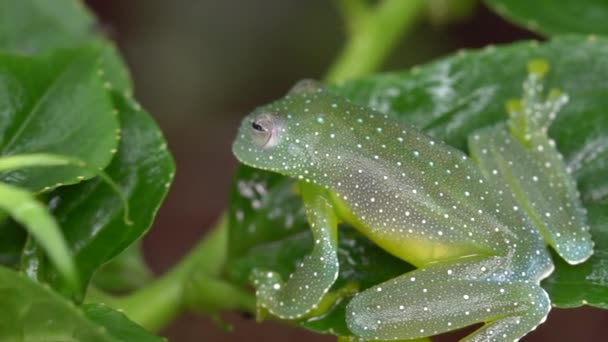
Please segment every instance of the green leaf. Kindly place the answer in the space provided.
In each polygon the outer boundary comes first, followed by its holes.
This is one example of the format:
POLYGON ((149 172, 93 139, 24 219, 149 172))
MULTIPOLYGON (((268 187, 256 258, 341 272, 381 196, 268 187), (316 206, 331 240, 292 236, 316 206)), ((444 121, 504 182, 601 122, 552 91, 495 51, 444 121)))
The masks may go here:
POLYGON ((547 0, 537 0, 533 1, 523 0, 485 0, 487 4, 502 16, 530 30, 547 35, 570 34, 587 34, 608 35, 608 2, 601 0, 563 0, 559 1, 547 0))
POLYGON ((104 86, 107 88, 109 87, 116 91, 123 93, 126 96, 131 96, 133 92, 133 87, 129 71, 119 52, 113 43, 106 41, 102 44, 103 48, 101 59, 101 68, 103 71, 102 78, 105 82, 104 86))
POLYGON ((97 28, 98 25, 93 15, 80 0, 55 0, 51 2, 47 0, 22 0, 18 1, 0 0, 0 51, 11 53, 31 55, 46 53, 59 49, 72 48, 96 42, 105 46, 101 60, 101 64, 104 71, 104 79, 116 89, 122 92, 132 93, 132 83, 126 66, 113 43, 104 38, 97 28))
MULTIPOLYGON (((334 90, 356 102, 395 116, 415 125, 432 135, 466 151, 466 137, 476 129, 503 121, 507 118, 505 107, 507 100, 521 96, 521 87, 526 75, 526 65, 532 59, 541 58, 550 62, 550 69, 545 84, 549 87, 558 87, 570 96, 570 100, 552 126, 550 133, 575 175, 589 214, 592 231, 597 248, 594 256, 584 265, 564 267, 564 262, 556 261, 557 270, 544 284, 556 306, 580 305, 584 299, 591 305, 604 307, 608 296, 608 275, 604 272, 608 261, 608 237, 605 215, 608 198, 608 119, 603 110, 608 106, 607 88, 608 60, 596 58, 608 54, 608 40, 603 38, 591 39, 573 36, 559 38, 544 44, 525 42, 502 47, 460 53, 409 71, 376 75, 334 86, 334 90), (598 205, 604 205, 603 209, 591 209, 598 205)), ((276 270, 286 276, 311 246, 303 216, 299 218, 301 208, 291 191, 289 180, 257 169, 254 174, 244 166, 240 166, 233 183, 230 212, 230 262, 228 270, 235 280, 244 281, 248 271, 257 266, 276 270), (298 217, 291 230, 286 229, 286 217, 298 217)), ((346 260, 357 268, 357 259, 369 260, 372 265, 385 265, 389 258, 380 253, 372 259, 369 249, 358 248, 361 243, 357 242, 347 248, 351 254, 346 260)), ((339 312, 345 304, 344 300, 324 316, 335 320, 309 327, 328 332, 344 331, 339 312)), ((374 279, 370 272, 380 267, 367 269, 356 271, 361 280, 374 279)))
POLYGON ((82 313, 71 303, 67 301, 49 289, 33 282, 17 272, 0 267, 0 306, 2 310, 0 314, 0 341, 80 341, 103 342, 117 342, 98 326, 84 317, 82 313))
POLYGON ((21 0, 17 1, 5 0, 0 0, 0 50, 8 51, 21 54, 32 54, 44 52, 53 49, 71 47, 85 42, 93 37, 95 22, 93 17, 84 7, 82 1, 68 0, 21 0))
POLYGON ((79 283, 76 269, 65 240, 55 220, 49 213, 46 207, 41 203, 29 192, 6 184, 0 183, 0 209, 10 214, 12 218, 26 228, 40 246, 44 249, 48 256, 70 287, 75 290, 79 288, 79 283))
MULTIPOLYGON (((70 50, 66 50, 40 57, 26 57, 0 53, 0 129, 0 156, 42 152, 75 157, 83 161, 91 168, 104 168, 111 160, 118 144, 118 122, 110 99, 104 89, 102 81, 98 75, 100 68, 98 62, 101 56, 101 48, 93 46, 70 50)), ((35 191, 45 190, 59 185, 76 183, 95 175, 94 172, 69 166, 49 169, 31 169, 14 171, 0 174, 0 180, 12 184, 35 191)))
POLYGON ((87 305, 84 312, 51 290, 47 286, 35 283, 23 275, 0 266, 0 305, 2 309, 0 313, 0 340, 5 341, 76 341, 99 342, 125 342, 129 341, 153 342, 162 341, 162 339, 151 335, 119 313, 100 305, 87 305))
MULTIPOLYGON (((280 255, 264 256, 272 249, 257 246, 270 242, 299 235, 303 232, 310 238, 308 226, 300 198, 294 193, 294 182, 290 179, 282 177, 277 174, 263 172, 246 166, 241 166, 238 170, 233 182, 230 196, 228 250, 228 257, 234 262, 234 266, 228 268, 231 278, 241 284, 246 283, 251 268, 264 262, 275 264, 263 265, 284 275, 294 270, 291 261, 294 256, 288 255, 285 262, 281 262, 280 255), (253 252, 256 255, 247 255, 253 252), (243 257, 241 261, 235 260, 243 257)), ((299 257, 310 251, 311 245, 306 245, 303 251, 297 244, 293 248, 285 250, 286 253, 293 253, 299 257)))
POLYGON ((83 308, 85 314, 88 319, 96 323, 105 329, 109 335, 113 337, 115 341, 134 342, 166 342, 166 339, 153 335, 143 328, 130 320, 122 313, 115 310, 103 304, 87 304, 83 306, 83 308))
MULTIPOLYGON (((14 214, 15 208, 11 212, 17 222, 21 222, 26 229, 34 236, 36 242, 28 239, 21 254, 21 269, 34 279, 42 278, 44 257, 38 246, 43 247, 55 262, 57 268, 61 270, 64 265, 58 264, 54 254, 62 252, 55 250, 57 248, 65 248, 65 241, 53 218, 48 212, 47 208, 40 203, 43 214, 49 217, 53 225, 39 227, 26 224, 14 214), (54 249, 48 244, 53 242, 59 237, 63 246, 54 245, 54 249), (59 235, 56 237, 51 235, 52 239, 41 239, 41 233, 59 235)), ((121 191, 108 175, 102 171, 91 169, 83 162, 77 159, 66 156, 36 153, 38 154, 26 154, 10 156, 0 158, 0 171, 6 171, 36 167, 49 167, 69 165, 77 169, 88 169, 96 175, 115 191, 120 198, 125 210, 125 221, 129 218, 128 203, 121 191)), ((9 232, 7 237, 11 238, 10 234, 17 228, 14 221, 7 221, 2 226, 2 232, 9 232)), ((79 285, 76 280, 77 277, 75 273, 68 275, 62 270, 63 275, 68 277, 70 288, 77 291, 79 285)), ((14 188, 22 192, 21 199, 28 197, 37 202, 32 194, 18 188, 14 188)), ((22 206, 31 204, 15 202, 14 197, 7 201, 7 205, 22 206)), ((12 249, 8 246, 9 251, 16 253, 24 244, 16 240, 17 244, 12 249)), ((75 272, 75 268, 70 257, 71 272, 75 272)), ((6 186, 10 189, 9 185, 0 182, 0 186, 6 186)), ((69 255, 67 249, 65 253, 69 255)))
POLYGON ((60 188, 49 194, 49 201, 52 211, 62 228, 69 245, 72 249, 82 281, 86 283, 96 269, 116 256, 141 237, 149 228, 161 203, 167 192, 174 173, 174 164, 163 137, 157 126, 148 114, 141 110, 138 104, 116 92, 113 97, 115 106, 118 110, 121 127, 121 137, 119 149, 111 164, 104 170, 117 184, 129 202, 131 226, 126 222, 123 215, 124 207, 120 197, 110 186, 98 179, 94 179, 74 186, 60 188))

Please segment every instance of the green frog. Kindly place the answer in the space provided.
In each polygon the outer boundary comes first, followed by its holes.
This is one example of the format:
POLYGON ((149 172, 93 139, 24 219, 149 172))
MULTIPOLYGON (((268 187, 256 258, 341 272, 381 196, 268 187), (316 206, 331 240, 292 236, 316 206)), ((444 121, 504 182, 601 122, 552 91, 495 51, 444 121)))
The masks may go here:
POLYGON ((426 337, 482 322, 482 326, 463 340, 470 341, 514 341, 533 330, 546 319, 551 307, 549 296, 538 284, 555 270, 547 245, 570 264, 582 263, 593 254, 593 244, 575 183, 547 131, 560 108, 567 103, 567 95, 553 91, 545 98, 541 80, 548 69, 545 61, 532 61, 523 88, 523 98, 509 104, 510 118, 506 123, 476 131, 469 138, 470 156, 398 120, 369 108, 354 104, 315 81, 305 80, 296 84, 285 97, 255 110, 243 120, 232 149, 240 163, 296 178, 314 240, 313 251, 301 261, 286 281, 273 271, 255 270, 253 276, 259 306, 281 319, 298 319, 316 309, 337 278, 340 266, 337 258, 338 224, 345 221, 383 249, 415 266, 415 270, 367 289, 355 295, 346 308, 347 325, 354 335, 364 340, 399 340, 426 337))

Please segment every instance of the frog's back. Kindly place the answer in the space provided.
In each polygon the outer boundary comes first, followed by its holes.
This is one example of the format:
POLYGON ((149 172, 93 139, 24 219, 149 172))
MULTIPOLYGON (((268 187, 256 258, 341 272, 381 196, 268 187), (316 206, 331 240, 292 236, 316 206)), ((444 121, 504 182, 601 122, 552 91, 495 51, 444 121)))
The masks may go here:
POLYGON ((344 209, 341 213, 362 232, 389 252, 418 266, 446 260, 477 255, 504 255, 513 249, 513 244, 521 248, 526 246, 526 254, 542 249, 545 254, 541 237, 515 203, 511 195, 497 189, 484 178, 470 158, 462 152, 436 140, 408 125, 364 107, 358 106, 326 90, 311 92, 289 96, 261 109, 262 112, 284 113, 281 123, 282 149, 265 156, 266 150, 256 151, 256 161, 258 168, 265 161, 270 169, 305 181, 315 183, 333 191, 344 209), (524 241, 518 241, 521 230, 527 230, 524 241))
MULTIPOLYGON (((476 254, 496 254, 509 248, 503 243, 506 236, 517 241, 517 233, 523 228, 534 232, 525 216, 520 212, 511 196, 493 187, 464 153, 430 137, 409 126, 363 108, 353 108, 341 115, 338 111, 326 114, 333 117, 341 116, 340 129, 330 133, 330 139, 319 146, 324 148, 323 160, 318 160, 318 182, 333 190, 348 208, 360 229, 394 254, 416 264, 421 264, 476 254)), ((542 245, 541 237, 536 236, 531 239, 542 245)))

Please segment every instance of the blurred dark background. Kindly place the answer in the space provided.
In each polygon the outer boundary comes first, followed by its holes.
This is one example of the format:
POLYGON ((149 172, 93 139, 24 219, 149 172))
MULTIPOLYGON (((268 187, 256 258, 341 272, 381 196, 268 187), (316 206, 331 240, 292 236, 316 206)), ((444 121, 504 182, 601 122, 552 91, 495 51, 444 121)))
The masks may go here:
MULTIPOLYGON (((256 106, 281 96, 296 80, 307 77, 321 78, 339 51, 345 38, 345 28, 333 0, 267 0, 263 1, 223 0, 135 0, 125 1, 87 0, 86 2, 100 19, 102 30, 118 44, 133 74, 137 98, 155 117, 165 134, 177 163, 177 175, 170 193, 152 229, 144 241, 146 259, 155 272, 162 273, 179 260, 205 233, 226 206, 229 184, 237 163, 230 153, 230 145, 240 118, 256 106)), ((473 48, 538 37, 511 25, 495 15, 481 5, 475 5, 448 21, 442 8, 431 6, 428 13, 419 20, 416 28, 405 37, 385 65, 384 70, 402 69, 463 48, 473 48)), ((303 330, 274 323, 255 324, 254 320, 228 313, 225 318, 236 328, 230 333, 223 331, 204 316, 184 315, 161 333, 175 342, 214 341, 336 341, 333 337, 316 335, 303 330)), ((528 341, 601 341, 608 330, 608 313, 588 308, 572 310, 554 310, 546 324, 523 340, 528 341)), ((462 337, 464 332, 442 337, 440 341, 454 341, 456 336, 462 337)), ((450 1, 432 0, 440 6, 450 1)))

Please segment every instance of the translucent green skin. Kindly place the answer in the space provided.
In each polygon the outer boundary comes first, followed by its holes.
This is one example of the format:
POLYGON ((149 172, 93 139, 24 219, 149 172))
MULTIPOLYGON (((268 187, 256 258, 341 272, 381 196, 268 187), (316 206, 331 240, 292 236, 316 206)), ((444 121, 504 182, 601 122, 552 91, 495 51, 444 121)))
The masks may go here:
POLYGON ((546 128, 533 127, 549 156, 538 157, 509 134, 503 126, 479 131, 470 141, 473 158, 402 123, 367 108, 354 105, 311 81, 301 81, 286 97, 258 109, 244 119, 233 147, 237 159, 248 165, 297 178, 315 241, 313 252, 301 263, 286 283, 274 272, 256 271, 253 277, 260 306, 282 319, 294 319, 304 316, 316 307, 336 279, 339 269, 336 251, 338 221, 346 221, 388 252, 418 267, 413 271, 357 294, 347 307, 347 323, 353 334, 366 340, 410 339, 434 335, 480 322, 487 323, 464 340, 475 341, 511 341, 521 337, 544 321, 550 309, 549 297, 539 285, 554 269, 546 244, 550 244, 570 263, 581 263, 591 255, 593 246, 575 188, 557 151, 546 136, 546 128), (565 214, 571 224, 556 223, 565 214), (531 181, 539 186, 528 190, 531 181), (535 181, 526 179, 533 174, 535 181))

